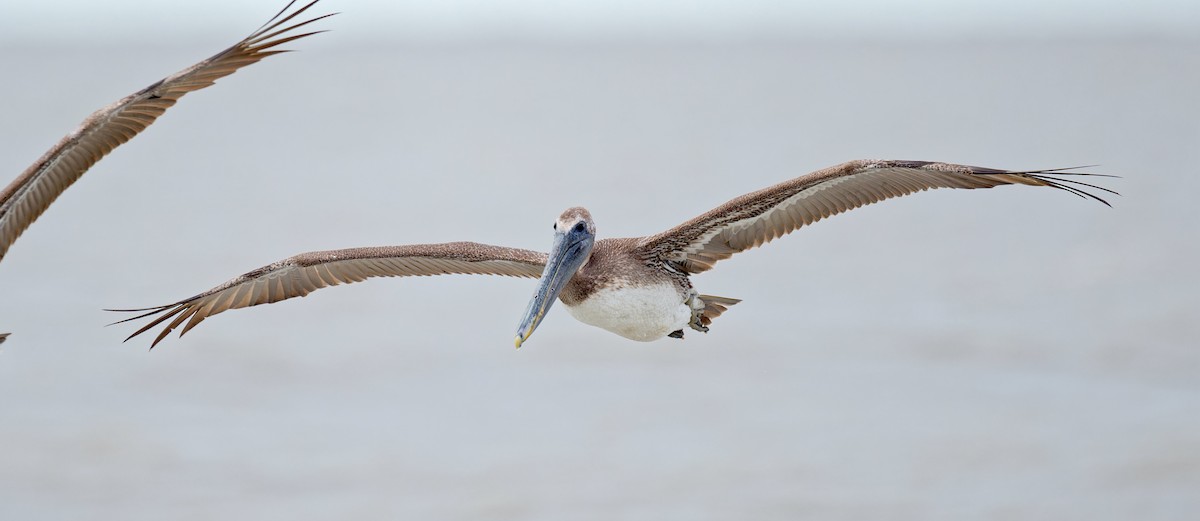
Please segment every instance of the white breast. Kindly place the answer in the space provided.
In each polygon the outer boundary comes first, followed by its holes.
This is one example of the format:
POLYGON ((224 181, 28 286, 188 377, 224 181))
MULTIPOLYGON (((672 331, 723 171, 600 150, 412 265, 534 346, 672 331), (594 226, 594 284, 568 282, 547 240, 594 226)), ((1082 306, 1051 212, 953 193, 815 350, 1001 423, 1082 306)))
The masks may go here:
POLYGON ((565 306, 572 316, 581 322, 601 328, 636 341, 650 341, 662 338, 674 331, 686 328, 691 318, 691 310, 684 302, 684 298, 674 284, 666 283, 650 286, 624 286, 597 290, 575 306, 565 306))

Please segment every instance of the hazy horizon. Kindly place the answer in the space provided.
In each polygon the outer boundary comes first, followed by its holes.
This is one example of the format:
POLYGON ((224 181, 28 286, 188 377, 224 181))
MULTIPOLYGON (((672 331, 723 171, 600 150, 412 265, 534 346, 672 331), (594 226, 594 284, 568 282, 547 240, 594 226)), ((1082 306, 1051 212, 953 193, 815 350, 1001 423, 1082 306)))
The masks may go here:
MULTIPOLYGON (((455 1, 323 0, 312 11, 342 13, 323 27, 346 33, 339 37, 343 42, 424 40, 445 41, 511 38, 559 41, 632 39, 681 40, 779 38, 824 38, 858 40, 952 40, 964 38, 1111 38, 1134 37, 1195 39, 1200 28, 1200 3, 1183 0, 1156 0, 1134 3, 1075 0, 1048 2, 1032 0, 980 1, 929 0, 901 3, 879 0, 847 2, 799 2, 780 0, 690 2, 682 0, 637 1, 633 0, 554 2, 539 0, 463 0, 455 1)), ((9 3, 0 17, 0 42, 51 43, 134 43, 229 36, 232 30, 248 31, 286 4, 280 0, 245 2, 235 0, 165 3, 153 0, 120 0, 102 3, 79 0, 9 3)))

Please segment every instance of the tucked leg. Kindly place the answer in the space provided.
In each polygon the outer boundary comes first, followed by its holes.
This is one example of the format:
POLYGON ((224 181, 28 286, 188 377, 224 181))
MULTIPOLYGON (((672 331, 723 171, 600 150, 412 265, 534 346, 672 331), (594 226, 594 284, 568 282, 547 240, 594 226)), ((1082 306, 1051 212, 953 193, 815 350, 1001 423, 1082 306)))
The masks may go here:
POLYGON ((703 324, 702 319, 705 306, 703 302, 698 298, 699 296, 695 290, 690 290, 688 299, 685 303, 691 308, 691 318, 688 326, 697 331, 708 333, 709 328, 703 324))

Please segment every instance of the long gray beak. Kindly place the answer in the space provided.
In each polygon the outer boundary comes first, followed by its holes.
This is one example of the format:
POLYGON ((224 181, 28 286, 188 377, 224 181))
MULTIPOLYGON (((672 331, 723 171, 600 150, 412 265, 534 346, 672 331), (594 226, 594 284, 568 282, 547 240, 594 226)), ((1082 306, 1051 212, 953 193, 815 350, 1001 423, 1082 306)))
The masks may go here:
POLYGON ((530 337, 567 283, 584 263, 590 254, 592 243, 592 235, 585 233, 580 233, 572 230, 567 232, 556 232, 549 257, 536 291, 529 303, 518 328, 515 340, 515 347, 519 348, 530 337))

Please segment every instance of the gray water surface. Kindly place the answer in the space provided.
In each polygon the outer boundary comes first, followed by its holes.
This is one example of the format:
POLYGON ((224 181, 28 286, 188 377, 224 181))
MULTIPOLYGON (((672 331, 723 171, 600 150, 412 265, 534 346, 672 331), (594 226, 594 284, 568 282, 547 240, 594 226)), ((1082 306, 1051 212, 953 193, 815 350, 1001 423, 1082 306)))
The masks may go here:
MULTIPOLYGON (((1196 151, 1200 142, 1200 45, 1127 41, 929 44, 742 43, 484 44, 337 46, 331 38, 245 70, 185 99, 153 127, 97 165, 20 238, 0 266, 0 330, 14 332, 0 351, 0 519, 915 519, 1193 519, 1200 507, 1200 351, 1196 151), (734 258, 693 280, 702 292, 745 299, 702 334, 641 345, 579 323, 556 308, 520 352, 510 342, 533 281, 478 277, 382 280, 324 290, 307 298, 223 314, 147 353, 149 338, 120 343, 134 328, 102 308, 147 306, 182 299, 248 270, 302 251, 357 246, 470 240, 545 250, 554 218, 569 205, 591 208, 601 236, 639 236, 666 229, 740 194, 855 157, 938 160, 1017 169, 1098 164, 1093 170, 1124 177, 1100 182, 1123 193, 1112 209, 1056 191, 1023 188, 924 193, 849 212, 734 258)), ((1 48, 0 170, 6 183, 91 111, 212 52, 201 45, 177 48, 1 48)))

